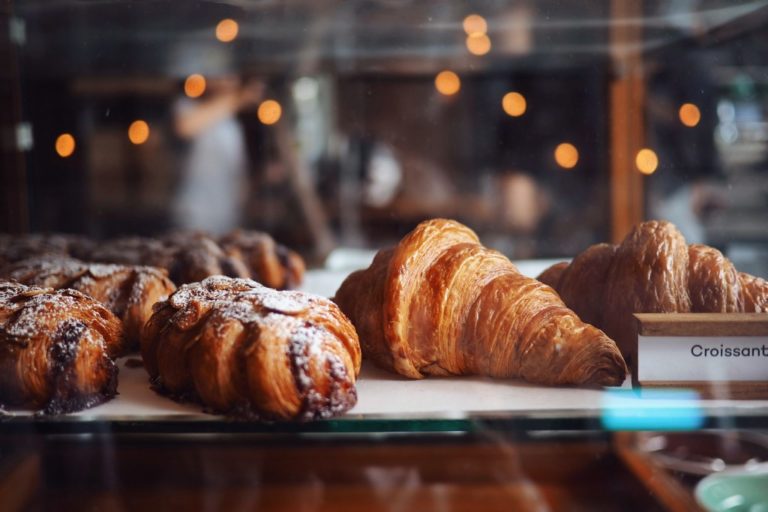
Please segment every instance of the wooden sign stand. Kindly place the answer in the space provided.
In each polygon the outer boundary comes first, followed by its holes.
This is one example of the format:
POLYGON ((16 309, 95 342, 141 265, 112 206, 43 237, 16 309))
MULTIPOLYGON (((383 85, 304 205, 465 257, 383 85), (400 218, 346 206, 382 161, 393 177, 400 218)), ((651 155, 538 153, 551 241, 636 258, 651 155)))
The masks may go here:
POLYGON ((632 356, 632 382, 634 388, 652 387, 659 388, 695 389, 704 398, 727 399, 768 399, 768 314, 762 313, 639 313, 634 315, 637 320, 637 339, 632 356))

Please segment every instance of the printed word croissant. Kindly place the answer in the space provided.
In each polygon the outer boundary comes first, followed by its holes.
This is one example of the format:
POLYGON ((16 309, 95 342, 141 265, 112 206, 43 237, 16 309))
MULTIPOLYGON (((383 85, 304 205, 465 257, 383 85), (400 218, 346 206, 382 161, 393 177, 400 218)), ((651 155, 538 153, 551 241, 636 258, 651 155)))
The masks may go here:
POLYGON ((562 298, 583 320, 599 327, 616 340, 625 357, 629 355, 636 336, 636 328, 632 313, 739 312, 768 312, 768 283, 762 279, 736 271, 732 263, 716 249, 703 245, 687 245, 683 236, 672 223, 661 221, 649 221, 640 224, 617 246, 606 244, 593 245, 579 255, 570 263, 558 263, 542 273, 538 279, 558 290, 562 298))
POLYGON ((337 292, 335 300, 357 328, 364 355, 378 365, 411 378, 420 378, 430 375, 486 375, 499 378, 520 378, 533 383, 560 385, 620 385, 628 370, 615 343, 601 331, 583 322, 565 305, 551 288, 521 274, 505 256, 481 245, 476 234, 466 226, 450 220, 436 219, 423 222, 393 249, 379 252, 369 268, 350 275, 337 292))

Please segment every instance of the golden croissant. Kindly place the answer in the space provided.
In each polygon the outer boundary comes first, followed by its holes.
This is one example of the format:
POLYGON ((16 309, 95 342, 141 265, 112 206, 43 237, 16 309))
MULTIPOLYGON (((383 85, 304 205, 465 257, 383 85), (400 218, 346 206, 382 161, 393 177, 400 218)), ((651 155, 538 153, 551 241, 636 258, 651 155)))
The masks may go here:
POLYGON ((0 282, 0 404, 40 409, 49 414, 71 412, 95 405, 113 397, 116 391, 118 369, 111 358, 123 351, 123 334, 120 320, 98 302, 75 290, 54 290, 27 286, 18 283, 0 282))
POLYGON ((499 378, 520 378, 533 383, 560 385, 619 385, 624 381, 627 369, 616 344, 601 331, 583 322, 565 305, 551 288, 521 274, 505 256, 481 245, 476 234, 464 225, 450 220, 437 219, 423 222, 393 249, 379 252, 369 268, 350 275, 337 291, 335 300, 357 328, 364 355, 378 365, 411 378, 420 378, 430 375, 486 375, 499 378))
POLYGON ((200 401, 213 411, 231 414, 276 419, 304 419, 327 418, 344 412, 356 404, 355 380, 360 368, 361 356, 359 342, 353 326, 333 302, 304 292, 282 292, 267 288, 251 280, 213 276, 201 282, 182 286, 166 301, 158 304, 142 335, 141 349, 145 367, 158 390, 174 397, 188 397, 200 401))
POLYGON ((649 221, 639 224, 618 246, 607 244, 593 245, 576 257, 570 264, 558 263, 542 273, 538 279, 557 290, 564 302, 585 321, 601 328, 618 343, 625 357, 629 355, 636 336, 636 328, 632 313, 667 312, 768 312, 768 283, 762 279, 736 271, 732 263, 716 249, 703 245, 687 245, 683 236, 672 223, 661 221, 649 221))
POLYGON ((45 256, 21 261, 3 268, 0 272, 0 277, 28 285, 57 289, 69 288, 77 290, 99 301, 122 320, 127 343, 126 350, 138 349, 140 333, 143 326, 152 314, 152 308, 155 303, 166 299, 175 290, 175 286, 168 278, 164 271, 153 267, 149 267, 86 263, 66 257, 45 256))

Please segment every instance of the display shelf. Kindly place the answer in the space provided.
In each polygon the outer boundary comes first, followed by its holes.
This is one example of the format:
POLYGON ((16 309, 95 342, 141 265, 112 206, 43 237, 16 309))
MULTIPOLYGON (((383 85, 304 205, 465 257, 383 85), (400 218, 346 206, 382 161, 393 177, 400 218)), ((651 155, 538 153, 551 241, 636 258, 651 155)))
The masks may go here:
MULTIPOLYGON (((723 396, 713 399, 701 399, 693 392, 682 390, 647 393, 632 390, 629 377, 621 388, 597 389, 539 386, 512 380, 497 380, 484 377, 458 377, 411 380, 365 363, 357 382, 358 404, 345 415, 331 420, 311 422, 259 422, 238 420, 206 413, 199 404, 175 402, 151 390, 148 376, 143 367, 127 363, 138 361, 137 356, 120 359, 118 395, 115 399, 90 409, 59 417, 35 415, 27 411, 6 411, 0 420, 0 432, 37 430, 47 432, 175 432, 202 433, 229 432, 310 432, 323 433, 426 432, 470 432, 480 430, 621 430, 690 429, 735 427, 768 428, 768 400, 733 400, 723 396)), ((307 291, 331 297, 349 271, 310 271, 303 288, 307 291)), ((518 268, 527 275, 536 275, 552 262, 548 261, 518 262, 518 268)))

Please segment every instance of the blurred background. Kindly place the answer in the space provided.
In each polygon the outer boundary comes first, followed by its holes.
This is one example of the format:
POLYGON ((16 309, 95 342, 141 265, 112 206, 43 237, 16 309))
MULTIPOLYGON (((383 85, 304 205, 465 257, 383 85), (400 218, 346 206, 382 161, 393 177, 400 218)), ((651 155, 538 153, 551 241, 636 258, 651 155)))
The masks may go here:
POLYGON ((517 259, 571 256, 595 242, 621 239, 636 222, 653 217, 672 220, 691 242, 709 243, 725 251, 741 270, 766 276, 768 265, 768 1, 682 0, 640 2, 612 0, 477 1, 410 1, 250 0, 169 2, 21 0, 3 3, 3 59, 0 118, 3 130, 1 230, 82 233, 98 237, 132 234, 152 235, 175 229, 205 229, 218 234, 236 226, 267 231, 319 265, 336 248, 374 249, 393 243, 423 218, 452 217, 476 229, 484 242, 517 259))

